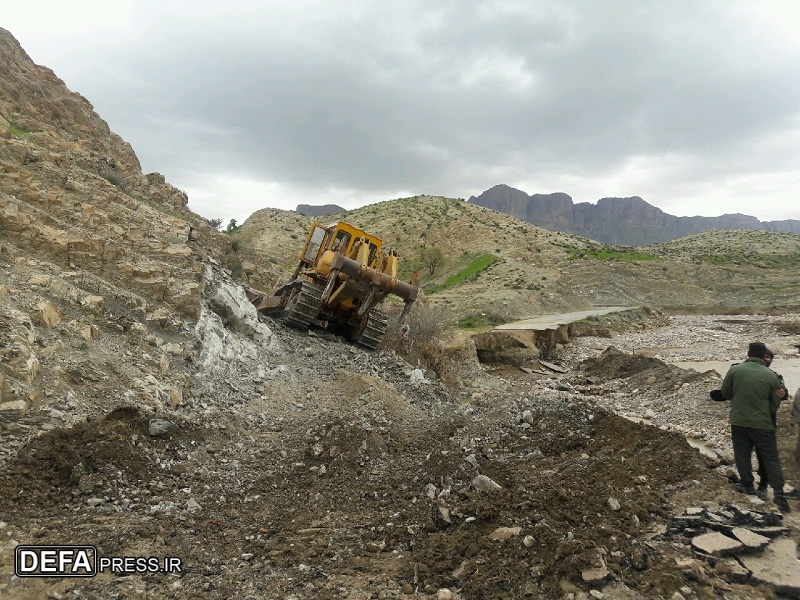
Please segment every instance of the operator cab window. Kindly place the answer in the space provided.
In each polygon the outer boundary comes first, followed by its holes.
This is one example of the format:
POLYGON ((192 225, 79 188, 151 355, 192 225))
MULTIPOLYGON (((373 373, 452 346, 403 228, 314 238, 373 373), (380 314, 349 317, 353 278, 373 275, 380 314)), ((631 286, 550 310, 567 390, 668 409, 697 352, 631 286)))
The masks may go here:
POLYGON ((333 244, 331 248, 334 253, 338 251, 341 245, 344 245, 345 249, 346 249, 348 245, 351 238, 351 235, 345 231, 341 230, 336 234, 333 244))
POLYGON ((307 262, 313 263, 316 259, 320 246, 324 238, 326 231, 323 227, 316 226, 311 235, 305 252, 302 259, 307 262))

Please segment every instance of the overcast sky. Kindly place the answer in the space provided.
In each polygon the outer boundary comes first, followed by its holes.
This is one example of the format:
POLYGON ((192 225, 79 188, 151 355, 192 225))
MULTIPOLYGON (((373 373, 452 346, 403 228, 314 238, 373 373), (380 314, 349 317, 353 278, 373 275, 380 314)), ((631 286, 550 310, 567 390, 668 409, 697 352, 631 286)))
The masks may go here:
POLYGON ((683 216, 744 213, 766 220, 800 218, 800 1, 619 0, 375 1, 180 1, 160 0, 80 2, 26 0, 4 4, 0 20, 36 62, 52 68, 72 90, 88 98, 102 118, 134 148, 145 172, 157 171, 189 194, 190 208, 204 216, 239 220, 264 206, 292 209, 299 203, 335 203, 348 208, 404 196, 428 194, 467 198, 502 182, 529 193, 567 192, 577 202, 594 202, 605 196, 637 196, 671 214, 683 216))

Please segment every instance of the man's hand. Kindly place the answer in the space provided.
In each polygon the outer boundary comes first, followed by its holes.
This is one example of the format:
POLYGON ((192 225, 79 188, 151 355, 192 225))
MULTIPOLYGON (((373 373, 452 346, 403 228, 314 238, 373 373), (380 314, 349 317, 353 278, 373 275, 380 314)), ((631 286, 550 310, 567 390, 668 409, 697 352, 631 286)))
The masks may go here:
POLYGON ((777 397, 783 399, 786 395, 786 390, 785 390, 781 388, 776 391, 775 394, 777 397))

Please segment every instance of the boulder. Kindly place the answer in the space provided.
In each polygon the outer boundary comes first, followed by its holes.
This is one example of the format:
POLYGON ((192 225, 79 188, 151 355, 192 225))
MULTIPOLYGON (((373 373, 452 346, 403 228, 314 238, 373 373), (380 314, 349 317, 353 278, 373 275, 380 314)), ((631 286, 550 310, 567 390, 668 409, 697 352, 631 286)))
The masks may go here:
POLYGON ((497 528, 487 535, 488 539, 495 541, 503 541, 507 540, 512 537, 516 536, 520 534, 522 529, 521 527, 500 527, 497 528))
POLYGON ((479 474, 473 479, 472 483, 475 488, 479 491, 494 491, 502 489, 502 486, 496 482, 485 475, 479 474))
POLYGON ((40 318, 45 325, 49 327, 53 327, 59 324, 62 319, 62 314, 58 307, 51 301, 46 301, 39 304, 38 308, 40 312, 40 318))
POLYGON ((104 312, 105 304, 104 298, 101 296, 94 295, 90 295, 85 297, 81 300, 81 305, 88 309, 91 312, 98 315, 102 314, 104 312))
POLYGON ((162 419, 151 419, 149 422, 148 432, 150 436, 157 437, 165 434, 175 427, 175 423, 173 421, 162 419))

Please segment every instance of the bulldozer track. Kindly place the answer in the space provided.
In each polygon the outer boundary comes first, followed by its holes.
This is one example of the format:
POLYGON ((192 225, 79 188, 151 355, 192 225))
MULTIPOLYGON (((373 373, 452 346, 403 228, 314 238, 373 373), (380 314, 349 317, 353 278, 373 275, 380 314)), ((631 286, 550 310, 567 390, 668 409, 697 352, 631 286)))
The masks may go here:
POLYGON ((283 318, 283 322, 291 327, 303 329, 309 326, 319 315, 323 303, 322 296, 324 288, 310 281, 304 281, 301 285, 297 298, 293 305, 289 308, 283 318))
POLYGON ((388 318, 382 311, 374 309, 369 312, 367 323, 362 333, 356 342, 360 345, 370 349, 376 349, 380 344, 386 332, 388 324, 388 318))

